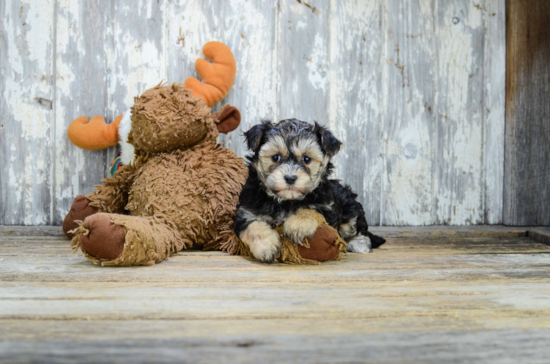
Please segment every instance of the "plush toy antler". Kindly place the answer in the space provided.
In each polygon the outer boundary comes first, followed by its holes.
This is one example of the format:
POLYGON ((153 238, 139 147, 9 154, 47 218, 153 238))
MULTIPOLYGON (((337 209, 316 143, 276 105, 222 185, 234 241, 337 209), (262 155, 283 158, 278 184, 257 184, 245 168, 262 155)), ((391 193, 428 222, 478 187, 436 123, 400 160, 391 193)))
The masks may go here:
POLYGON ((70 125, 67 132, 69 138, 73 144, 83 149, 90 150, 99 150, 118 145, 119 140, 118 135, 118 127, 123 116, 121 113, 111 124, 106 124, 105 119, 101 116, 94 116, 90 121, 88 117, 80 117, 74 120, 70 125))
MULTIPOLYGON (((234 83, 236 72, 236 62, 231 50, 223 43, 213 41, 204 45, 203 50, 204 55, 213 61, 211 63, 203 59, 198 59, 195 63, 195 67, 203 82, 193 77, 187 78, 184 84, 185 89, 192 91, 192 96, 203 99, 210 108, 225 97, 234 83)), ((70 124, 67 133, 70 140, 73 144, 83 149, 92 150, 98 150, 117 145, 119 141, 119 125, 124 115, 120 115, 110 124, 106 124, 103 116, 95 116, 90 120, 86 117, 79 117, 70 124)), ((216 115, 219 132, 226 133, 232 131, 237 127, 240 121, 240 113, 235 107, 225 107, 216 115)))
POLYGON ((235 80, 236 70, 236 64, 235 59, 231 51, 225 44, 218 42, 209 42, 203 46, 203 54, 213 61, 211 63, 203 59, 198 59, 195 63, 195 67, 203 82, 193 77, 187 78, 184 84, 185 88, 193 92, 193 96, 204 99, 209 107, 215 105, 225 97, 233 85, 235 80))

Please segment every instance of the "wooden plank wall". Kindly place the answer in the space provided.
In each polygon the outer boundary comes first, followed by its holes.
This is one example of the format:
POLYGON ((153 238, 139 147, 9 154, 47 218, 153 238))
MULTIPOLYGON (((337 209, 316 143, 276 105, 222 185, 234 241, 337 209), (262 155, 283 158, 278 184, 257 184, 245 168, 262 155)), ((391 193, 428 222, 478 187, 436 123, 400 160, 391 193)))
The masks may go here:
POLYGON ((246 153, 241 132, 263 119, 297 118, 327 124, 346 145, 336 159, 336 175, 357 190, 371 225, 493 224, 502 223, 504 156, 505 0, 308 0, 281 0, 270 2, 258 0, 211 1, 189 0, 102 0, 90 2, 83 0, 1 0, 0 82, 0 225, 60 225, 75 195, 88 193, 107 173, 116 149, 96 152, 83 151, 71 145, 65 137, 66 127, 74 117, 100 114, 111 120, 131 105, 133 97, 162 80, 177 83, 194 74, 193 63, 201 54, 201 46, 211 39, 225 42, 234 51, 239 69, 235 86, 223 102, 239 106, 244 118, 239 130, 221 139, 241 156, 246 153))
POLYGON ((550 0, 530 0, 528 1, 507 1, 507 59, 506 132, 504 202, 504 223, 514 225, 550 225, 550 0))

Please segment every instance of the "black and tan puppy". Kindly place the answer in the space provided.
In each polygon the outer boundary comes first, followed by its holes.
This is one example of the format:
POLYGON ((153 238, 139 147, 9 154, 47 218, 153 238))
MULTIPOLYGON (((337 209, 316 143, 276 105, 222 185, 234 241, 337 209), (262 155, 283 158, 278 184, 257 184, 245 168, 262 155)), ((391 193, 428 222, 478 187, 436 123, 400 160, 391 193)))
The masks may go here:
POLYGON ((310 238, 318 228, 316 220, 303 218, 295 213, 302 208, 313 209, 324 215, 328 223, 338 231, 341 237, 348 241, 348 251, 366 253, 383 244, 386 240, 370 233, 362 206, 356 199, 357 195, 337 180, 328 180, 333 168, 330 160, 341 148, 342 143, 333 136, 330 131, 316 123, 314 125, 294 119, 287 119, 274 125, 270 122, 264 122, 251 128, 245 135, 248 147, 254 153, 248 157, 249 176, 241 193, 234 223, 235 232, 250 249, 255 258, 263 262, 273 263, 281 246, 279 236, 272 227, 283 224, 285 234, 296 244, 303 244, 305 238, 310 238))

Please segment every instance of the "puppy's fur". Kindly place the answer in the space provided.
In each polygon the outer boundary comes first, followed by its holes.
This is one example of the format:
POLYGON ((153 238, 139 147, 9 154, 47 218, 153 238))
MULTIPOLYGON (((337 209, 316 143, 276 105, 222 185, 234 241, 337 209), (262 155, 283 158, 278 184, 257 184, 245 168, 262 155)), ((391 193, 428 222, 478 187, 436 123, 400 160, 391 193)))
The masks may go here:
POLYGON ((253 255, 262 262, 273 262, 278 253, 281 244, 279 237, 271 227, 283 224, 285 234, 296 244, 303 244, 305 238, 310 238, 318 227, 316 222, 300 214, 300 209, 313 209, 322 214, 330 225, 337 229, 341 237, 348 241, 348 251, 367 253, 384 243, 384 239, 370 233, 362 206, 356 199, 357 195, 347 186, 342 185, 339 181, 328 179, 333 169, 330 159, 340 151, 342 143, 335 138, 329 130, 315 123, 314 125, 294 119, 287 119, 274 125, 267 121, 253 127, 245 134, 248 148, 254 153, 248 157, 249 176, 241 193, 234 223, 235 230, 243 242, 248 245, 253 255))

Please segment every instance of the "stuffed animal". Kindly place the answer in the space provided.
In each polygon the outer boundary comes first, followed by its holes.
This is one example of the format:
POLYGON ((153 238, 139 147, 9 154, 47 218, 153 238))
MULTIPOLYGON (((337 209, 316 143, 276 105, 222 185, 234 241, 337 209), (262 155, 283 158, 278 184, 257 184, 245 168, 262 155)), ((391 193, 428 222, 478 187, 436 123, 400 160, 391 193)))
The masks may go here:
MULTIPOLYGON (((106 266, 153 265, 186 248, 219 249, 234 254, 250 255, 232 229, 238 197, 247 176, 247 169, 243 160, 232 151, 217 144, 216 138, 220 132, 227 133, 235 129, 240 122, 239 109, 226 105, 218 112, 211 113, 210 107, 224 98, 234 83, 236 68, 235 58, 227 46, 218 42, 208 42, 202 51, 213 63, 198 59, 195 66, 203 82, 191 77, 186 80, 183 87, 178 84, 167 86, 160 84, 137 97, 131 109, 119 116, 110 124, 106 124, 103 117, 97 116, 89 120, 85 117, 74 119, 68 130, 68 135, 73 144, 84 149, 93 150, 103 149, 121 143, 120 165, 113 176, 105 179, 87 196, 77 195, 63 224, 64 233, 72 240, 72 246, 76 251, 79 247, 89 261, 106 266)), ((322 225, 305 247, 296 246, 290 241, 283 245, 279 257, 282 262, 309 264, 332 259, 337 259, 344 243, 329 226, 322 225)))

